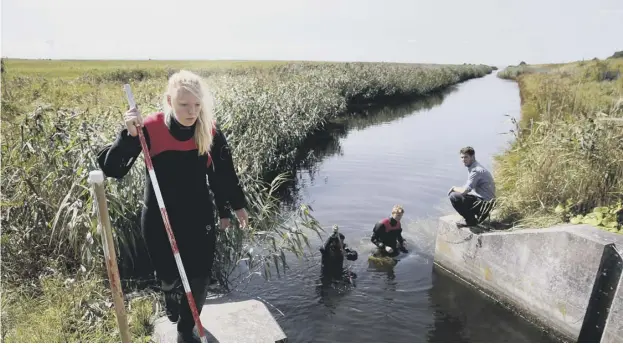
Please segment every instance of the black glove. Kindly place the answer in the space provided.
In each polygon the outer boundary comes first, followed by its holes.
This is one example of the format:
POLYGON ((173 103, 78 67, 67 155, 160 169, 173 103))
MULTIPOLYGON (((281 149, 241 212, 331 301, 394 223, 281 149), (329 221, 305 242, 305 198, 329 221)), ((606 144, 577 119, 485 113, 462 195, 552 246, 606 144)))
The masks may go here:
POLYGON ((346 259, 350 261, 356 261, 358 257, 358 255, 356 251, 353 251, 349 250, 346 256, 346 259))

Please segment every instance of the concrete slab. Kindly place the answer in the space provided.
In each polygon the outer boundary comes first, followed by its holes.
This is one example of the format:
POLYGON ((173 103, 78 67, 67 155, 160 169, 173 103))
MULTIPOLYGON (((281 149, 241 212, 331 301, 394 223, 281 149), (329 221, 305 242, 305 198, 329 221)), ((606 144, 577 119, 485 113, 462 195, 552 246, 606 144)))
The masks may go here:
MULTIPOLYGON (((208 337, 208 342, 231 343, 254 343, 285 342, 287 337, 264 303, 254 299, 232 301, 226 298, 219 298, 207 301, 202 310, 200 318, 208 337)), ((153 341, 159 343, 166 342, 170 343, 177 341, 176 325, 165 316, 156 320, 154 332, 153 341)))
POLYGON ((618 287, 612 304, 610 309, 608 318, 601 341, 603 343, 623 343, 623 274, 619 279, 618 287))
POLYGON ((577 341, 582 329, 592 325, 591 321, 596 323, 601 319, 584 319, 590 302, 602 291, 595 287, 603 259, 613 246, 623 247, 623 236, 597 229, 587 225, 563 225, 549 228, 486 232, 479 234, 474 233, 468 228, 457 228, 455 223, 461 218, 457 214, 440 218, 436 240, 435 263, 470 283, 538 324, 550 329, 564 340, 577 341))

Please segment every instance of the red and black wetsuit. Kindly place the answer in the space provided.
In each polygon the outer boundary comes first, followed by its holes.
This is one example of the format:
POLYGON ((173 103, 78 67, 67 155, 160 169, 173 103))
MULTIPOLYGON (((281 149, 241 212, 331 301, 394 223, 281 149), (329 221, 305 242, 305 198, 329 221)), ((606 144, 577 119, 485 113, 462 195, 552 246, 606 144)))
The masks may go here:
MULTIPOLYGON (((386 218, 376 223, 373 229, 373 233, 371 239, 372 243, 378 246, 382 243, 384 246, 388 246, 392 248, 396 253, 397 242, 402 245, 404 242, 402 235, 401 223, 393 218, 386 218)), ((386 252, 383 249, 382 252, 386 252)))
MULTIPOLYGON (((196 289, 199 294, 195 297, 198 305, 204 304, 201 296, 208 283, 213 263, 216 238, 216 228, 212 198, 209 191, 213 191, 219 217, 228 219, 227 203, 235 210, 246 207, 246 201, 236 173, 226 139, 222 132, 215 125, 213 144, 209 154, 199 156, 194 137, 195 128, 182 126, 172 115, 168 126, 163 112, 145 117, 143 131, 150 153, 155 173, 187 276, 194 294, 196 289)), ((160 210, 148 171, 145 169, 144 205, 141 217, 141 228, 157 277, 162 282, 164 291, 179 285, 179 274, 165 229, 160 210)), ((127 129, 123 129, 113 144, 107 146, 99 152, 98 160, 101 168, 107 177, 121 178, 125 176, 141 152, 141 146, 138 136, 133 137, 128 134, 127 129)), ((182 302, 181 318, 177 328, 194 325, 191 313, 184 314, 184 307, 188 308, 187 302, 182 302)))

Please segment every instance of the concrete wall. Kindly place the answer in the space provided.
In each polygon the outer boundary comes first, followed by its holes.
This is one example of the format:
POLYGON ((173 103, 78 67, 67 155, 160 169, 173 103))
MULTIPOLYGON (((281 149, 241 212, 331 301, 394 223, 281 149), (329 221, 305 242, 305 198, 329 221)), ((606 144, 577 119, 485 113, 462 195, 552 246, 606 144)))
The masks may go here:
MULTIPOLYGON (((566 340, 576 341, 594 337, 602 332, 606 321, 607 311, 595 312, 594 309, 610 303, 615 296, 614 304, 621 308, 621 292, 614 296, 615 291, 612 287, 612 278, 608 275, 599 279, 605 267, 609 267, 613 276, 617 270, 611 264, 621 256, 612 257, 613 247, 623 248, 623 235, 611 233, 585 225, 565 225, 544 229, 530 229, 488 232, 481 234, 473 234, 469 228, 458 228, 455 224, 460 218, 457 214, 440 218, 436 240, 435 263, 474 285, 486 293, 522 314, 527 318, 549 329, 566 340), (587 310, 593 310, 587 315, 587 310)), ((620 321, 610 326, 612 339, 622 335, 620 321)), ((616 275, 617 283, 620 275, 616 275)))
POLYGON ((609 312, 608 318, 601 342, 606 343, 623 343, 623 274, 619 279, 619 281, 615 296, 609 312))

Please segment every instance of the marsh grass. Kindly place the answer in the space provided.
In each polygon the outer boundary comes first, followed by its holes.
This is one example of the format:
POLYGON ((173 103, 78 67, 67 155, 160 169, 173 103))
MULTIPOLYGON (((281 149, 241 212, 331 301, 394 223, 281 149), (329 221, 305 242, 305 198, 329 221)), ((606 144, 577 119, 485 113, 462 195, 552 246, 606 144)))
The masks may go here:
POLYGON ((497 77, 504 79, 517 80, 520 75, 532 73, 546 73, 559 67, 566 66, 563 64, 539 64, 533 65, 527 64, 523 61, 515 66, 509 66, 500 71, 496 73, 497 77))
POLYGON ((567 221, 576 214, 585 215, 600 206, 613 206, 623 199, 623 127, 605 119, 623 117, 623 78, 619 77, 623 69, 623 58, 601 61, 586 61, 563 65, 544 71, 533 69, 516 77, 520 88, 522 104, 522 118, 516 122, 516 139, 508 150, 496 158, 495 176, 499 192, 502 217, 513 219, 527 226, 546 226, 567 221), (567 210, 563 212, 555 210, 559 206, 567 210))
MULTIPOLYGON (((159 101, 168 76, 183 64, 147 62, 72 62, 3 60, 2 87, 2 279, 3 301, 3 326, 8 341, 107 341, 116 339, 110 311, 96 313, 97 325, 84 321, 85 304, 59 295, 70 293, 77 297, 96 294, 99 300, 109 300, 101 243, 92 195, 87 180, 88 172, 98 168, 94 155, 103 146, 112 141, 121 128, 122 116, 127 107, 122 87, 123 83, 131 82, 137 103, 144 113, 160 110, 159 101), (60 280, 75 279, 74 289, 62 289, 60 280)), ((226 134, 250 205, 251 229, 246 232, 237 227, 220 235, 216 260, 217 276, 226 290, 258 274, 269 280, 276 272, 278 277, 287 267, 286 254, 301 258, 309 243, 309 234, 321 236, 323 227, 313 218, 311 208, 301 204, 295 212, 281 213, 276 191, 290 176, 281 172, 290 170, 306 138, 329 122, 347 113, 352 105, 364 107, 380 100, 403 99, 435 92, 462 81, 491 73, 491 67, 480 65, 457 65, 453 66, 358 63, 254 63, 244 66, 239 63, 206 65, 194 62, 183 66, 203 75, 215 91, 218 121, 226 134)), ((144 179, 143 155, 123 180, 107 179, 106 191, 124 292, 148 287, 153 283, 152 269, 138 228, 144 179)), ((157 312, 145 303, 139 313, 157 312)), ((150 332, 146 328, 135 330, 137 334, 150 332)), ((160 299, 151 295, 150 302, 160 299)))
MULTIPOLYGON (((107 283, 97 276, 77 275, 71 278, 66 278, 59 274, 49 273, 39 279, 35 294, 30 286, 16 286, 8 293, 3 291, 2 304, 2 342, 120 342, 115 312, 110 290, 102 287, 107 283)), ((126 311, 132 339, 136 342, 149 342, 153 329, 153 321, 159 305, 156 294, 144 292, 139 296, 131 298, 126 304, 126 311)))

